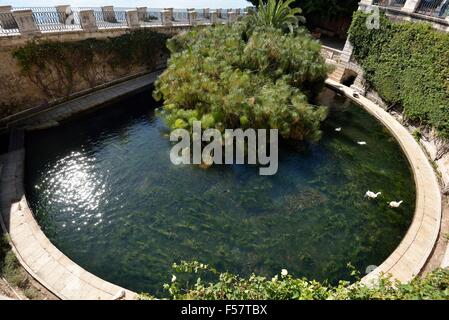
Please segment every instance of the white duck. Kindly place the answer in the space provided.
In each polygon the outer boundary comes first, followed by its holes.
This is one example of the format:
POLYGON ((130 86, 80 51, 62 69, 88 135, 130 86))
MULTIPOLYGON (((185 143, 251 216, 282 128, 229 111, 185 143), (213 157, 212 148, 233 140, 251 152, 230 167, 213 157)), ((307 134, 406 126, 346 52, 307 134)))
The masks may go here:
POLYGON ((369 190, 365 193, 365 197, 372 199, 376 199, 380 194, 381 196, 381 192, 379 192, 375 193, 369 190))
POLYGON ((392 208, 399 208, 403 202, 402 200, 398 202, 394 201, 389 202, 388 205, 392 208))
POLYGON ((364 141, 363 141, 356 142, 360 145, 366 145, 368 144, 364 141))
POLYGON ((121 300, 125 298, 126 294, 125 290, 122 289, 118 291, 112 298, 112 300, 121 300))
POLYGON ((335 129, 336 132, 339 132, 343 129, 340 127, 335 129))

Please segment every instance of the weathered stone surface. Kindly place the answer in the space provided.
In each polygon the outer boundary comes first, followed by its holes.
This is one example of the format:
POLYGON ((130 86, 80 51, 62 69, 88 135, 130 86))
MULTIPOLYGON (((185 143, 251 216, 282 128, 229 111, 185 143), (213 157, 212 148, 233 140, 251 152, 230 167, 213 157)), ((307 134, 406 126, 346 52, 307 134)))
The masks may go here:
POLYGON ((97 24, 96 21, 93 10, 81 10, 79 13, 81 27, 83 31, 90 32, 94 32, 98 30, 97 24))
POLYGON ((137 10, 129 10, 127 11, 126 12, 126 18, 128 27, 133 28, 141 27, 140 26, 140 22, 137 10))
POLYGON ((188 12, 188 17, 189 25, 193 25, 192 26, 197 24, 197 12, 193 10, 189 11, 188 12))
POLYGON ((370 100, 362 96, 355 98, 353 94, 354 90, 328 78, 326 84, 337 89, 350 99, 363 106, 365 110, 375 117, 389 130, 399 143, 407 158, 414 173, 417 194, 415 212, 412 223, 407 233, 395 251, 376 269, 361 280, 365 283, 370 283, 376 280, 381 273, 390 274, 396 279, 405 282, 410 280, 421 271, 432 252, 439 233, 441 218, 441 198, 439 185, 433 169, 422 149, 409 132, 385 110, 370 100))
POLYGON ((35 35, 40 33, 40 31, 33 18, 32 11, 33 10, 24 9, 26 10, 13 10, 12 14, 18 26, 19 31, 21 34, 26 36, 31 35, 35 35))

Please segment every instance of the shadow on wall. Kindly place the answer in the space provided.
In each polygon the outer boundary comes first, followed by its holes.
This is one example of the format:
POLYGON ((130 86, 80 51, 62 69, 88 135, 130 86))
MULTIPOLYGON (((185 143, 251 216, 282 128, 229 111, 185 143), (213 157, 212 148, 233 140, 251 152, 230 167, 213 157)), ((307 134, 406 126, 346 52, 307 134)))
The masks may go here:
POLYGON ((15 129, 11 131, 9 142, 9 151, 3 165, 1 173, 0 192, 1 217, 0 221, 4 230, 9 233, 11 215, 14 205, 18 205, 18 202, 24 197, 24 187, 23 182, 25 157, 24 140, 24 131, 22 130, 15 129))
POLYGON ((8 43, 2 42, 1 46, 10 44, 0 50, 0 60, 2 64, 0 71, 0 78, 9 85, 0 86, 0 119, 30 108, 47 104, 51 104, 62 99, 66 99, 74 94, 105 84, 149 72, 166 60, 168 53, 165 44, 168 37, 163 31, 159 32, 144 29, 130 32, 116 31, 110 31, 96 35, 104 37, 99 39, 89 38, 88 32, 74 41, 73 36, 47 35, 38 42, 31 40, 25 43, 26 39, 10 39, 8 43))

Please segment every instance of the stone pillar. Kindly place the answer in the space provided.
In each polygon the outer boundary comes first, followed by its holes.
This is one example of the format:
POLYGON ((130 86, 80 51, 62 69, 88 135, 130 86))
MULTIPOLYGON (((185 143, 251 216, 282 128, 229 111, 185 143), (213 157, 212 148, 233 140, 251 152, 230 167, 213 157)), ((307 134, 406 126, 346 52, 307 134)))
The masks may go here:
MULTIPOLYGON (((336 69, 334 71, 329 77, 334 80, 338 82, 342 82, 346 70, 352 57, 353 47, 349 40, 350 39, 347 39, 342 53, 340 57, 339 62, 336 69)), ((357 90, 360 91, 362 90, 357 90)))
POLYGON ((353 47, 349 40, 350 39, 347 39, 344 46, 340 59, 341 62, 348 63, 351 59, 353 51, 353 47))
POLYGON ((137 10, 138 18, 140 22, 144 22, 147 17, 147 7, 138 7, 136 8, 137 10))
POLYGON ((97 31, 98 29, 96 21, 93 10, 81 10, 79 13, 80 23, 83 30, 88 32, 97 31))
POLYGON ((41 33, 33 18, 32 10, 27 9, 25 10, 18 10, 12 11, 12 14, 17 24, 19 31, 22 35, 28 35, 37 34, 41 33))
POLYGON ((112 6, 102 6, 101 8, 103 15, 104 21, 112 23, 116 23, 117 21, 115 16, 114 7, 112 6))
POLYGON ((352 89, 358 92, 359 94, 364 95, 366 94, 366 84, 365 82, 363 70, 360 69, 358 73, 357 74, 356 79, 355 79, 353 84, 349 87, 352 89))
POLYGON ((409 13, 411 13, 415 12, 421 0, 407 0, 403 8, 402 7, 402 11, 409 13))
MULTIPOLYGON (((71 12, 71 6, 69 5, 58 5, 56 6, 55 6, 58 17, 60 23, 65 24, 67 23, 67 18, 70 16, 71 12)), ((71 24, 73 23, 68 22, 71 24)))
POLYGON ((236 16, 240 16, 241 10, 242 9, 238 8, 234 11, 236 12, 236 16))
POLYGON ((168 10, 163 10, 161 13, 161 20, 163 25, 167 26, 171 26, 173 25, 171 12, 168 10))
POLYGON ((231 11, 228 11, 228 23, 233 23, 236 19, 236 17, 235 12, 231 11))
POLYGON ((203 14, 205 19, 209 19, 210 17, 210 9, 208 8, 204 8, 203 10, 203 14))
POLYGON ((188 11, 188 17, 189 25, 196 25, 197 21, 197 12, 193 10, 192 11, 188 11))
POLYGON ((218 18, 222 18, 222 10, 223 9, 219 8, 217 9, 216 10, 217 16, 218 18))
POLYGON ((136 28, 140 27, 140 23, 139 19, 138 12, 137 10, 127 10, 126 13, 126 18, 127 24, 129 28, 136 28))
POLYGON ((215 11, 210 11, 209 16, 211 25, 212 24, 217 24, 218 20, 217 12, 215 11))
POLYGON ((173 15, 174 8, 164 8, 164 12, 165 10, 169 12, 169 16, 168 17, 170 21, 174 21, 174 13, 173 15))
POLYGON ((0 6, 0 26, 4 29, 15 29, 18 27, 11 13, 12 9, 12 5, 6 5, 4 6, 0 6))

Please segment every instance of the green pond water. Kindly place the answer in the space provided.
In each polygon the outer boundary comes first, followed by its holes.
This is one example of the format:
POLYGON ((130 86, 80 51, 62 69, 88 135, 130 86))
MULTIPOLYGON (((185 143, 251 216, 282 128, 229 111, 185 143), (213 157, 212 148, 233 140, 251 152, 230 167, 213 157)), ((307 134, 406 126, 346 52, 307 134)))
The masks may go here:
POLYGON ((377 121, 356 105, 326 89, 320 99, 333 110, 323 126, 324 134, 320 143, 311 145, 296 144, 280 145, 279 170, 275 176, 260 176, 257 166, 236 165, 216 166, 206 170, 195 166, 175 166, 169 161, 170 144, 164 123, 154 115, 155 103, 147 92, 70 121, 59 127, 29 134, 27 140, 27 171, 26 184, 28 200, 44 232, 59 249, 87 270, 107 280, 136 291, 163 295, 162 284, 171 281, 171 264, 183 260, 195 260, 212 265, 221 271, 229 271, 246 276, 253 272, 271 277, 285 267, 291 275, 331 281, 350 278, 347 263, 351 262, 363 274, 368 266, 380 264, 397 246, 410 225, 415 205, 414 183, 408 163, 395 140, 377 121), (363 197, 367 190, 383 192, 375 201, 363 197), (404 204, 398 209, 388 208, 387 201, 403 200, 404 204), (360 146, 357 141, 366 141, 366 145, 360 146), (341 132, 334 131, 341 126, 341 132))

